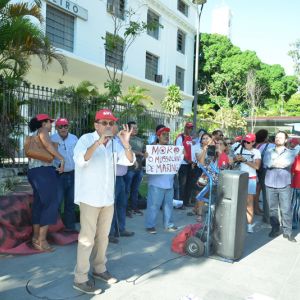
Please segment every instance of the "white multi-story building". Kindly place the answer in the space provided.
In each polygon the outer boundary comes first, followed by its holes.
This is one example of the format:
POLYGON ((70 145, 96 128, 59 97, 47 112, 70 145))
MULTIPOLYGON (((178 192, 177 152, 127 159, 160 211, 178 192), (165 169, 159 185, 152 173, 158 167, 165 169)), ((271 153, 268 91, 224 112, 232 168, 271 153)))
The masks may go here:
POLYGON ((97 86, 100 91, 104 90, 103 84, 108 78, 105 66, 118 62, 122 65, 124 70, 123 87, 124 92, 131 85, 136 85, 149 89, 149 94, 154 100, 154 108, 160 109, 160 102, 165 97, 167 85, 176 84, 180 86, 184 100, 182 104, 185 113, 191 112, 193 99, 194 57, 194 43, 196 30, 197 14, 196 6, 189 0, 75 0, 71 1, 63 0, 44 0, 42 10, 45 17, 45 30, 53 45, 59 49, 66 56, 68 63, 68 71, 64 76, 57 62, 50 66, 47 72, 43 72, 37 59, 33 60, 33 66, 27 78, 31 83, 54 88, 65 86, 76 85, 84 80, 89 80, 97 86), (163 26, 152 31, 146 32, 137 37, 126 54, 124 62, 122 58, 122 47, 116 51, 106 51, 104 37, 113 32, 113 25, 112 14, 122 19, 125 11, 130 8, 135 11, 137 20, 145 22, 156 21, 163 26))

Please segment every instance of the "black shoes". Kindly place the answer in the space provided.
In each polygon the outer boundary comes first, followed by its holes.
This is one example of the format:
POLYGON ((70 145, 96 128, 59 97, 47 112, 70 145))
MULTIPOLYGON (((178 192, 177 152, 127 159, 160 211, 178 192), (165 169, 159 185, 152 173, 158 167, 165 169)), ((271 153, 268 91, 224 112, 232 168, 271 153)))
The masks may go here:
POLYGON ((134 235, 134 232, 123 230, 125 231, 120 232, 120 236, 123 237, 130 237, 134 235))
POLYGON ((117 238, 113 236, 109 236, 109 243, 112 243, 117 244, 119 242, 118 238, 117 238))
POLYGON ((276 229, 272 229, 270 233, 269 232, 269 236, 270 238, 274 238, 280 235, 281 234, 280 230, 276 229))
POLYGON ((296 237, 294 237, 290 234, 291 235, 285 234, 283 234, 283 238, 289 239, 287 240, 294 243, 298 242, 297 241, 295 238, 296 237))

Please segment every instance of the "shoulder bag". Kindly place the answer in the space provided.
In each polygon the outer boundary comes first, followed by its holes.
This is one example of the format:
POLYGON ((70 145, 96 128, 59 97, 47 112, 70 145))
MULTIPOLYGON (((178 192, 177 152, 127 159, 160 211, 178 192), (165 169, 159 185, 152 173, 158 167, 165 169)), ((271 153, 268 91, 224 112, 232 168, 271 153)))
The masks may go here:
POLYGON ((45 147, 42 143, 41 138, 37 135, 33 136, 26 136, 26 137, 24 145, 24 149, 26 157, 35 159, 40 160, 44 162, 50 163, 53 161, 54 157, 45 147))

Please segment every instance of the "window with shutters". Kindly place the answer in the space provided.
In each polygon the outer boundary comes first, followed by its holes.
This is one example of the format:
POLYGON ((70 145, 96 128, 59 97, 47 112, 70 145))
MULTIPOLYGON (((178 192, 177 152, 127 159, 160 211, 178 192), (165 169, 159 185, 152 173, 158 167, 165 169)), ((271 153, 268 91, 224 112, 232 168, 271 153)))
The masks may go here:
POLYGON ((146 63, 145 74, 145 78, 150 80, 155 81, 155 75, 159 74, 158 73, 158 65, 159 57, 156 56, 148 52, 146 52, 146 63))
POLYGON ((155 29, 152 29, 148 28, 147 30, 147 34, 151 36, 156 39, 160 38, 159 37, 159 15, 150 10, 148 10, 147 15, 147 25, 154 26, 156 26, 155 29))
POLYGON ((105 65, 108 66, 121 70, 122 70, 123 66, 124 54, 124 41, 121 37, 117 36, 114 35, 110 33, 106 33, 105 46, 105 65))
POLYGON ((74 46, 74 17, 59 10, 47 4, 46 13, 46 35, 49 39, 52 45, 58 48, 60 48, 68 51, 73 52, 74 46))
POLYGON ((188 12, 189 6, 183 1, 182 0, 178 0, 177 5, 177 9, 186 16, 188 17, 188 12))
POLYGON ((177 51, 181 52, 183 55, 185 52, 185 45, 186 35, 182 30, 178 29, 177 34, 177 51))
POLYGON ((184 69, 177 66, 176 67, 176 85, 180 87, 180 90, 184 91, 184 75, 185 71, 184 69))

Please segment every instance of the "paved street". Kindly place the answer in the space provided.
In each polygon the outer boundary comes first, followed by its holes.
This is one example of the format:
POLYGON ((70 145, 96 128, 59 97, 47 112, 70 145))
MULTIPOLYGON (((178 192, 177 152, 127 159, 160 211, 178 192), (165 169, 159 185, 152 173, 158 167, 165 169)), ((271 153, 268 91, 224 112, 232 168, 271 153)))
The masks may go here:
MULTIPOLYGON (((171 238, 176 234, 163 232, 162 223, 160 219, 158 235, 150 235, 143 230, 143 217, 135 215, 133 219, 127 219, 128 224, 127 228, 136 232, 135 236, 131 238, 121 238, 118 245, 110 244, 108 251, 108 270, 119 278, 120 282, 110 288, 96 279, 96 285, 104 290, 102 294, 94 297, 80 294, 72 288, 73 272, 76 255, 76 244, 65 246, 58 246, 56 252, 25 256, 0 256, 0 300, 59 299, 147 300, 172 300, 187 299, 210 300, 242 300, 256 293, 254 299, 299 300, 300 272, 300 242, 296 244, 284 240, 282 236, 272 240, 267 237, 269 230, 268 226, 262 223, 258 223, 255 234, 247 235, 246 245, 243 258, 233 264, 210 258, 203 258, 179 257, 174 253, 170 251, 171 238), (270 297, 264 299, 262 295, 270 297)), ((185 211, 175 210, 175 223, 181 227, 194 221, 194 217, 188 217, 185 211)))

